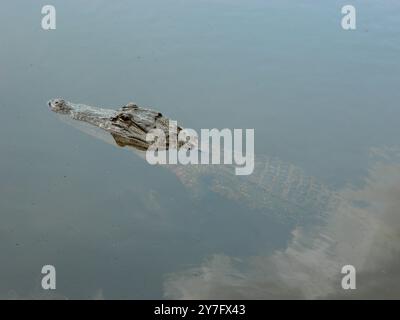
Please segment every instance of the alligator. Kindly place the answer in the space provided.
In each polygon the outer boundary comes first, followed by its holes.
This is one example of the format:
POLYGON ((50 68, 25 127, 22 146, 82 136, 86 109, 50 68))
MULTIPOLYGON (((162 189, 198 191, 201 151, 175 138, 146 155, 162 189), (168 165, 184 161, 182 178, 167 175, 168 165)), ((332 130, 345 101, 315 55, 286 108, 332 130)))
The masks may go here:
MULTIPOLYGON (((275 158, 260 155, 255 162, 254 173, 248 176, 236 176, 230 165, 163 165, 174 173, 183 184, 191 189, 195 198, 199 198, 208 190, 216 193, 230 200, 235 201, 255 210, 266 212, 284 223, 291 221, 297 223, 322 218, 341 201, 340 195, 312 177, 305 174, 303 170, 298 167, 275 158)), ((115 110, 88 106, 83 104, 76 104, 57 98, 49 101, 48 105, 52 111, 80 123, 85 123, 98 128, 112 138, 117 146, 130 148, 143 158, 150 145, 146 138, 146 134, 153 129, 159 129, 163 131, 167 140, 170 134, 169 119, 159 112, 152 109, 141 107, 134 103, 129 103, 115 110)), ((181 131, 183 127, 176 127, 175 135, 181 131)), ((96 132, 95 137, 99 137, 96 132)))

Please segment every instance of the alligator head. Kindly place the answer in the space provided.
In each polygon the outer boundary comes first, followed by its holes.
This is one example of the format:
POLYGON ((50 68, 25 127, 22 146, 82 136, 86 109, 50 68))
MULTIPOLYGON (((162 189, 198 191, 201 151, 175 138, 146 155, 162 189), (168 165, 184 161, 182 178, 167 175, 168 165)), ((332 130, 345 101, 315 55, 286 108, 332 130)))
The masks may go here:
MULTIPOLYGON (((151 142, 146 141, 146 134, 153 129, 162 129, 166 138, 166 144, 168 148, 168 138, 170 133, 169 123, 169 119, 164 117, 161 113, 153 110, 140 107, 133 103, 130 103, 117 110, 106 109, 88 106, 80 104, 76 104, 57 98, 49 101, 48 104, 51 110, 59 114, 65 115, 73 119, 87 123, 100 128, 110 133, 119 146, 132 146, 140 150, 147 150, 151 142)), ((175 134, 177 134, 183 129, 177 126, 175 134)))

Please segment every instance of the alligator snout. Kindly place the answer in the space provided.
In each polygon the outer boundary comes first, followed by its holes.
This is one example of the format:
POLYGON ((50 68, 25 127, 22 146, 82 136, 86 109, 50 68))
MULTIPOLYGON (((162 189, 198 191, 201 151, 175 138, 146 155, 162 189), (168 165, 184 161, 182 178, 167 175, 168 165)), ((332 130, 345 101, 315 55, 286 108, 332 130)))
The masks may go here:
POLYGON ((48 102, 49 108, 53 111, 59 113, 68 113, 72 110, 71 106, 62 99, 56 98, 58 99, 53 99, 48 102))

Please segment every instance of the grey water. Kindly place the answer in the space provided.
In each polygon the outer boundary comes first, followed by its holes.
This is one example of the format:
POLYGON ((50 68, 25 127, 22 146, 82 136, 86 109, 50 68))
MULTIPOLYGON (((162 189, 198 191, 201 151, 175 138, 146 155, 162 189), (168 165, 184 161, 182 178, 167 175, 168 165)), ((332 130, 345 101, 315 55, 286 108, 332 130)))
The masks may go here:
MULTIPOLYGON (((131 152, 104 143, 60 121, 46 106, 49 98, 62 97, 73 102, 103 107, 118 108, 131 101, 154 108, 189 128, 255 128, 255 155, 267 155, 298 166, 333 190, 340 190, 348 186, 362 186, 369 171, 368 155, 371 147, 399 146, 400 56, 400 3, 396 1, 351 1, 357 9, 357 30, 346 31, 341 28, 341 8, 350 1, 273 0, 192 0, 50 1, 6 1, 0 7, 0 298, 136 299, 182 297, 171 292, 171 281, 187 270, 194 270, 215 256, 242 260, 286 249, 293 236, 294 225, 278 223, 268 215, 209 191, 199 199, 167 169, 151 166, 131 152), (57 269, 57 290, 48 292, 41 288, 41 268, 49 263, 57 269), (57 30, 43 30, 41 8, 49 2, 57 9, 57 30)), ((254 297, 254 287, 246 286, 241 297, 254 297)), ((221 299, 229 295, 228 287, 218 289, 221 299)), ((200 296, 208 298, 206 287, 200 296)), ((229 273, 229 266, 220 268, 229 273)), ((233 281, 227 276, 227 286, 233 281)), ((181 283, 175 280, 174 289, 181 283)))

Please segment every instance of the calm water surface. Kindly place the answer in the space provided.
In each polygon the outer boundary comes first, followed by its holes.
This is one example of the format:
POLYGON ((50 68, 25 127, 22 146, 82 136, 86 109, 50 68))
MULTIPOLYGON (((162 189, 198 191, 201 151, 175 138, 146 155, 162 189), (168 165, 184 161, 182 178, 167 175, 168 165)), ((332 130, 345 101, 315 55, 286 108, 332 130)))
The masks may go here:
MULTIPOLYGON (((400 5, 398 1, 351 1, 357 8, 357 31, 346 32, 340 28, 341 8, 347 1, 267 1, 255 0, 121 1, 113 2, 101 0, 83 1, 51 1, 57 9, 57 30, 41 30, 41 9, 46 1, 2 1, 0 14, 0 298, 187 298, 240 297, 251 298, 288 297, 314 298, 339 295, 326 272, 333 264, 321 245, 311 245, 317 226, 307 226, 311 234, 304 235, 292 224, 279 223, 269 214, 208 191, 198 199, 168 170, 150 166, 132 152, 106 144, 60 121, 47 109, 46 101, 59 96, 72 101, 97 106, 119 107, 130 101, 157 109, 186 126, 194 128, 255 128, 256 155, 267 155, 298 166, 331 189, 341 191, 352 185, 372 209, 376 234, 384 235, 365 242, 366 232, 358 231, 364 212, 351 208, 345 211, 351 216, 348 223, 334 217, 326 232, 340 244, 335 262, 354 264, 365 272, 365 282, 379 267, 395 278, 400 270, 394 256, 399 253, 398 208, 395 199, 399 189, 397 164, 371 173, 370 147, 399 146, 400 5), (41 289, 41 269, 47 263, 57 268, 57 290, 49 293, 41 289), (300 251, 308 259, 273 258, 274 251, 288 256, 298 240, 306 238, 300 251), (368 243, 369 247, 357 249, 359 257, 349 253, 353 243, 368 243), (382 257, 381 243, 389 243, 391 255, 382 257), (290 286, 275 280, 291 278, 290 286), (385 207, 384 214, 375 216, 375 211, 385 207), (310 274, 320 275, 317 281, 310 274), (320 266, 312 262, 315 256, 320 266)), ((360 284, 362 294, 371 295, 383 293, 400 297, 400 288, 381 275, 374 290, 360 284)))

